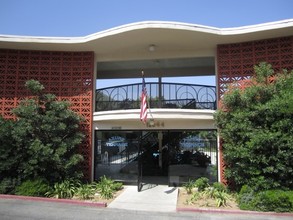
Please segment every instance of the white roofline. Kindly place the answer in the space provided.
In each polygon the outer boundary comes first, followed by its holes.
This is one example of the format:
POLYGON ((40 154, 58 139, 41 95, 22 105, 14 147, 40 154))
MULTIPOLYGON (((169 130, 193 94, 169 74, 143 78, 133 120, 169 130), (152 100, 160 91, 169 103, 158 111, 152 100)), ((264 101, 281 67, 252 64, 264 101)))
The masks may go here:
POLYGON ((222 35, 231 35, 244 34, 251 33, 255 32, 262 31, 277 29, 289 27, 293 27, 293 19, 288 19, 284 20, 278 21, 253 25, 245 26, 230 28, 222 28, 222 35))
POLYGON ((187 23, 174 22, 164 21, 147 21, 127 24, 89 35, 81 37, 56 37, 34 36, 5 35, 0 35, 0 42, 16 42, 23 43, 27 42, 34 43, 51 43, 74 44, 86 43, 88 42, 114 35, 130 31, 133 31, 141 29, 149 29, 149 28, 182 30, 198 32, 207 33, 214 35, 238 35, 251 33, 255 32, 271 30, 290 27, 293 27, 293 19, 288 19, 279 21, 253 25, 237 27, 229 28, 219 28, 187 23))

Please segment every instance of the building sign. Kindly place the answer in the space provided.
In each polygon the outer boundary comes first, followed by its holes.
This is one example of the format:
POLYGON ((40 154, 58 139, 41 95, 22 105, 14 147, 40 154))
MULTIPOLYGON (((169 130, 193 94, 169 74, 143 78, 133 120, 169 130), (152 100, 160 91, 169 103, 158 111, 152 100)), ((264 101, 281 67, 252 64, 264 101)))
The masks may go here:
POLYGON ((114 137, 110 137, 106 143, 105 142, 106 147, 117 147, 119 148, 119 152, 123 151, 128 145, 127 140, 126 142, 125 138, 118 136, 112 136, 114 137))
POLYGON ((202 139, 197 136, 189 136, 185 138, 183 138, 180 142, 180 147, 185 148, 189 148, 204 147, 205 145, 205 144, 202 139))
POLYGON ((128 144, 125 139, 125 138, 118 136, 112 136, 114 137, 110 137, 106 143, 106 146, 114 146, 123 147, 127 147, 128 145, 128 144))

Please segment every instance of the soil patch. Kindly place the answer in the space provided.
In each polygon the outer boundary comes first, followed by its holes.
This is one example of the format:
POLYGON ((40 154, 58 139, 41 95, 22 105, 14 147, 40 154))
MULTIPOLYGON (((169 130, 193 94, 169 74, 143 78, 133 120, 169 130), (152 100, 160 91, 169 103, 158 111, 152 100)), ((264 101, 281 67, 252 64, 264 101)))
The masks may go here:
POLYGON ((235 197, 231 196, 227 202, 227 205, 225 206, 217 207, 216 201, 217 200, 213 199, 200 198, 196 200, 191 202, 191 200, 192 194, 188 194, 185 189, 181 187, 180 189, 179 187, 178 193, 177 208, 209 208, 225 210, 240 210, 236 201, 235 197))
POLYGON ((113 198, 108 199, 102 198, 97 194, 91 199, 85 200, 77 198, 76 199, 75 197, 71 199, 78 200, 88 202, 94 202, 103 203, 107 205, 108 205, 120 195, 124 190, 124 188, 123 188, 120 190, 115 192, 113 196, 113 198))

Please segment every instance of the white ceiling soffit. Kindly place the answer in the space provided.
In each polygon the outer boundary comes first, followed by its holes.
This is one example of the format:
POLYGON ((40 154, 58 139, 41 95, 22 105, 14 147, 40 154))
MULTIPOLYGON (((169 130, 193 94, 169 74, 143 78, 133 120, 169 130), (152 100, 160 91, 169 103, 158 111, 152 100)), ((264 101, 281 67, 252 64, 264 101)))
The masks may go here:
POLYGON ((143 70, 146 72, 148 77, 162 77, 166 76, 166 74, 170 77, 174 76, 178 76, 179 71, 182 76, 207 75, 215 75, 215 57, 199 57, 197 58, 158 59, 141 60, 127 61, 117 61, 97 62, 97 66, 98 72, 97 78, 101 79, 116 78, 136 78, 138 73, 143 70))
POLYGON ((47 37, 25 36, 0 35, 0 48, 19 49, 59 51, 92 51, 96 53, 96 58, 100 61, 152 59, 189 57, 204 57, 215 56, 217 44, 222 44, 264 39, 287 36, 293 35, 293 19, 279 21, 255 25, 230 28, 218 28, 193 24, 175 22, 153 21, 148 21, 129 24, 110 29, 93 34, 81 37, 47 37), (149 52, 149 45, 155 45, 155 51, 149 52))

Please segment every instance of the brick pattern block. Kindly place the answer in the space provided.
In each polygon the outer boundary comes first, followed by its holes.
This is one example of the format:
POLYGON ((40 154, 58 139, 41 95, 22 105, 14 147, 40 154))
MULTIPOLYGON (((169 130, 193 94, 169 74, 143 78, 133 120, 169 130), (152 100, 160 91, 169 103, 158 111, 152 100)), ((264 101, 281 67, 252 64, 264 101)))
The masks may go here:
POLYGON ((0 49, 0 113, 4 118, 11 119, 15 118, 11 111, 14 108, 19 104, 20 100, 30 96, 24 87, 25 81, 32 79, 38 80, 45 86, 46 92, 55 94, 59 100, 69 101, 71 104, 71 109, 82 116, 85 120, 81 126, 86 135, 85 141, 80 147, 80 152, 85 158, 81 168, 84 172, 85 178, 90 179, 91 175, 92 157, 92 150, 91 146, 92 138, 92 115, 93 91, 94 54, 91 52, 71 52, 37 51, 0 49))
MULTIPOLYGON (((280 72, 282 69, 293 70, 293 36, 288 36, 290 37, 285 37, 255 41, 231 44, 218 45, 217 50, 217 74, 218 102, 219 102, 229 84, 237 81, 249 79, 254 73, 253 67, 257 64, 264 61, 270 63, 273 67, 276 72, 280 72)), ((222 140, 220 143, 220 162, 221 182, 225 182, 224 178, 224 169, 225 167, 223 159, 222 150, 222 140)))

